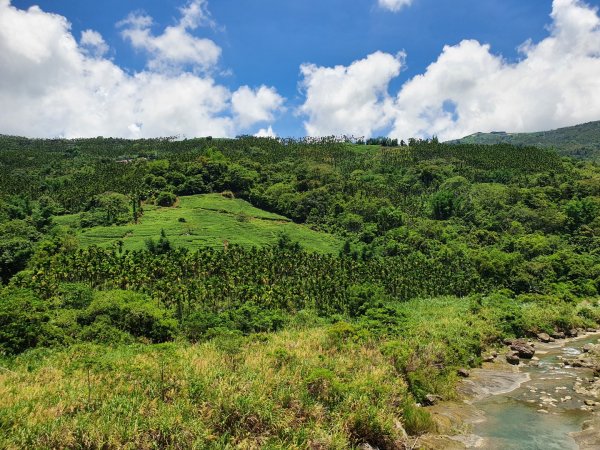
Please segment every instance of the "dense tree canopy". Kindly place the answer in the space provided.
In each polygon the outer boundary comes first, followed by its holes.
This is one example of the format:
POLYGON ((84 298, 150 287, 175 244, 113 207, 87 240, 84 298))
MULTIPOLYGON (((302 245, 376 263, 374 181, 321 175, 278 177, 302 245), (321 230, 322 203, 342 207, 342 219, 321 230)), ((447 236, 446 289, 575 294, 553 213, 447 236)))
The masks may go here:
MULTIPOLYGON (((26 289, 52 311, 65 302, 64 285, 84 284, 98 291, 113 289, 139 292, 167 310, 194 339, 211 334, 211 328, 233 328, 244 333, 281 327, 281 318, 308 309, 326 317, 338 314, 356 316, 363 282, 391 301, 446 295, 463 296, 502 290, 512 296, 552 296, 566 301, 597 296, 600 291, 600 169, 593 163, 563 159, 548 150, 507 146, 446 145, 433 141, 412 140, 401 147, 388 140, 373 140, 359 145, 335 138, 294 140, 242 137, 234 140, 198 139, 179 141, 164 139, 130 141, 117 139, 59 140, 33 140, 7 137, 0 138, 0 277, 13 288, 26 289), (78 214, 81 228, 138 222, 148 203, 171 208, 179 197, 213 192, 246 199, 257 207, 286 216, 299 223, 340 236, 345 243, 337 255, 310 254, 284 236, 276 247, 207 249, 195 252, 174 248, 165 232, 157 229, 143 251, 123 251, 121 240, 111 248, 78 248, 70 230, 53 225, 53 218, 67 213, 78 214)), ((85 323, 76 318, 74 326, 88 328, 112 315, 104 312, 85 323)), ((118 332, 140 337, 138 331, 112 324, 118 332)), ((142 333, 151 340, 164 340, 168 334, 142 333)))

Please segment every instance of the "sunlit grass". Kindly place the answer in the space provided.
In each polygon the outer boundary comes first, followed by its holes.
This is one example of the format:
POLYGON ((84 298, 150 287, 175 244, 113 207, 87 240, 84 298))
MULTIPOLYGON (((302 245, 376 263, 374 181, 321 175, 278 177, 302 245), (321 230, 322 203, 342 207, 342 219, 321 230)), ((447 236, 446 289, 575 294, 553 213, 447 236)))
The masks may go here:
POLYGON ((12 364, 11 371, 0 371, 1 448, 41 447, 148 448, 164 447, 182 448, 304 448, 312 444, 318 448, 348 448, 376 438, 400 446, 402 434, 402 405, 406 395, 406 386, 389 362, 375 346, 358 345, 341 348, 330 347, 325 327, 307 331, 289 331, 237 341, 234 346, 222 339, 199 345, 177 344, 157 346, 134 346, 111 348, 93 345, 77 346, 61 351, 36 351, 21 356, 12 364), (333 374, 331 379, 319 379, 320 369, 333 374), (366 430, 374 430, 382 436, 360 436, 366 430), (362 429, 355 422, 360 419, 369 421, 362 429))
MULTIPOLYGON (((173 245, 194 249, 205 247, 222 248, 225 241, 247 247, 271 245, 276 243, 282 233, 286 233, 292 240, 300 242, 304 249, 326 253, 336 253, 341 247, 341 241, 332 235, 315 231, 305 226, 297 224, 282 216, 256 208, 244 200, 227 198, 219 194, 180 197, 175 207, 165 208, 148 205, 144 206, 144 214, 139 224, 81 229, 75 229, 81 245, 85 247, 92 245, 109 246, 122 239, 124 249, 137 250, 144 248, 144 241, 149 238, 157 239, 163 229, 173 245)), ((56 217, 57 224, 66 226, 77 227, 78 215, 56 217)))

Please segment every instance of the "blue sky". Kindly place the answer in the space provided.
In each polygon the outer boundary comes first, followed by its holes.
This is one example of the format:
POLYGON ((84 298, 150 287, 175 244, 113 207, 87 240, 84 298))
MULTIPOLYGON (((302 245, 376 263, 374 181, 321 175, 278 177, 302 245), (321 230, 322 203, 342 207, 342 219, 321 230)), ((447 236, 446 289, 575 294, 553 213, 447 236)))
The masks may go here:
MULTIPOLYGON (((250 133, 270 128, 281 137, 317 134, 394 135, 398 137, 438 135, 449 137, 486 128, 522 131, 568 125, 583 120, 600 119, 600 101, 594 78, 581 80, 588 91, 594 91, 592 108, 589 92, 573 105, 562 106, 549 114, 545 91, 533 92, 528 104, 540 101, 541 107, 519 113, 516 119, 501 99, 474 105, 475 98, 489 97, 495 80, 501 79, 498 86, 513 86, 510 72, 522 71, 519 81, 530 76, 529 86, 539 86, 536 80, 555 77, 567 83, 560 92, 578 92, 582 87, 572 85, 583 68, 599 78, 596 48, 586 48, 571 56, 567 45, 549 55, 540 45, 551 40, 599 41, 597 25, 591 24, 600 0, 503 0, 414 0, 395 12, 373 0, 304 0, 300 1, 258 0, 127 1, 113 0, 94 2, 75 0, 1 0, 0 15, 19 12, 26 27, 29 6, 38 5, 42 12, 63 16, 72 26, 63 30, 81 44, 82 31, 93 30, 103 38, 107 51, 97 55, 132 77, 140 73, 162 78, 163 86, 187 73, 229 93, 192 89, 193 95, 219 95, 225 106, 220 110, 212 99, 210 111, 198 110, 199 120, 214 121, 215 134, 250 133), (156 56, 160 50, 124 37, 124 30, 135 26, 118 24, 129 17, 151 17, 152 25, 144 28, 147 39, 161 36, 167 27, 176 27, 182 20, 181 8, 195 4, 203 10, 202 20, 184 31, 194 39, 209 40, 220 55, 200 64, 156 56), (547 75, 525 67, 524 60, 543 61, 551 67, 572 56, 575 69, 550 69, 547 75), (255 115, 242 119, 231 107, 233 96, 243 85, 249 88, 239 108, 257 108, 255 115), (483 87, 471 88, 475 81, 465 74, 445 87, 446 81, 472 66, 483 87), (573 37, 571 22, 580 20, 587 32, 573 37), (535 48, 528 54, 517 49, 529 40, 535 48), (440 73, 430 73, 427 68, 438 60, 440 73), (343 89, 356 91, 357 100, 344 94, 343 89), (445 45, 457 50, 455 55, 443 51, 445 45), (258 92, 261 86, 271 90, 261 97, 258 92), (340 99, 328 96, 339 87, 340 99), (457 70, 452 60, 464 61, 457 70), (408 102, 423 103, 421 110, 408 102), (161 61, 150 68, 151 58, 161 61), (409 83, 422 76, 425 81, 409 83), (576 111, 585 105, 587 112, 576 111)), ((58 123, 47 123, 48 130, 33 129, 35 135, 123 133, 124 127, 99 122, 97 133, 92 124, 60 127, 58 123)), ((149 124, 160 123, 160 118, 141 116, 126 126, 144 135, 165 134, 169 129, 152 129, 149 124)), ((0 132, 27 132, 23 124, 18 126, 0 116, 0 132)), ((174 126, 171 134, 191 134, 212 129, 174 126)), ((10 51, 26 53, 27 38, 20 44, 13 34, 10 51)), ((528 86, 523 85, 508 96, 521 99, 528 86)), ((559 105, 563 100, 553 87, 547 86, 559 105)), ((145 101, 140 92, 133 97, 139 104, 145 101)), ((36 116, 28 116, 21 122, 33 122, 36 116)), ((20 98, 24 103, 35 98, 20 98)), ((72 116, 86 113, 78 110, 72 116)))

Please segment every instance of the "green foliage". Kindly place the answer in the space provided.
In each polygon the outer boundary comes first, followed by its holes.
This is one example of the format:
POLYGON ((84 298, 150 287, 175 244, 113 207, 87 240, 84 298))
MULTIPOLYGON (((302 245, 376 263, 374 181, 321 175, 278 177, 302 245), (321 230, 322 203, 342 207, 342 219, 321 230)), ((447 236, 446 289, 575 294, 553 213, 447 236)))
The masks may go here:
POLYGON ((101 225, 107 226, 127 223, 131 218, 129 206, 130 202, 127 196, 119 193, 109 192, 94 197, 90 203, 88 210, 81 215, 80 220, 80 227, 87 228, 101 225))
POLYGON ((444 220, 448 219, 452 216, 456 209, 456 202, 455 195, 449 191, 441 190, 436 193, 431 197, 430 201, 432 213, 432 218, 439 220, 444 220))
POLYGON ((79 310, 87 308, 93 300, 94 292, 87 284, 81 283, 64 283, 59 286, 57 294, 61 302, 61 307, 68 309, 75 309, 79 310))
POLYGON ((328 406, 332 406, 338 403, 343 399, 347 387, 337 379, 334 373, 327 369, 314 369, 305 377, 306 388, 309 394, 313 399, 322 403, 328 406))
POLYGON ((411 401, 406 401, 406 402, 403 408, 403 417, 404 419, 403 424, 407 432, 411 435, 421 435, 433 431, 435 425, 429 413, 425 409, 418 407, 411 401))
POLYGON ((340 348, 348 344, 359 342, 367 336, 361 328, 349 323, 341 321, 329 326, 327 333, 327 345, 331 347, 340 348))
POLYGON ((161 230, 160 237, 156 243, 152 238, 148 238, 145 242, 145 246, 147 251, 152 254, 157 255, 165 254, 170 252, 173 248, 171 244, 169 239, 168 239, 164 230, 161 230))
POLYGON ((284 316, 281 312, 273 310, 266 310, 251 302, 248 302, 233 310, 216 313, 202 310, 194 312, 185 318, 182 325, 183 330, 187 338, 193 342, 197 342, 209 339, 227 330, 231 330, 238 331, 247 335, 252 333, 269 332, 276 331, 282 328, 286 320, 284 316))
POLYGON ((37 346, 47 344, 53 334, 53 330, 49 324, 50 314, 46 303, 38 299, 29 291, 11 289, 0 293, 0 354, 16 354, 37 346))
POLYGON ((600 200, 597 198, 588 198, 590 197, 579 200, 570 200, 565 206, 565 211, 567 218, 567 225, 572 229, 580 228, 581 226, 589 224, 597 218, 600 214, 600 200))
POLYGON ((78 317, 78 322, 85 327, 93 327, 90 331, 84 329, 83 335, 104 336, 104 334, 99 335, 98 331, 104 333, 103 329, 107 326, 138 338, 143 337, 155 342, 164 342, 173 339, 177 332, 177 322, 171 318, 168 311, 156 305, 146 296, 126 291, 114 291, 98 292, 91 303, 78 317))
POLYGON ((0 282, 7 282, 11 276, 25 268, 29 258, 33 255, 34 249, 34 243, 40 238, 40 234, 32 224, 20 219, 13 219, 0 224, 0 282))
POLYGON ((177 199, 177 198, 173 193, 164 191, 159 193, 156 199, 156 203, 158 206, 165 207, 170 207, 174 205, 177 199))
POLYGON ((364 283, 366 284, 357 284, 349 286, 347 292, 347 298, 346 302, 347 308, 346 313, 353 317, 363 316, 369 308, 380 305, 385 299, 385 293, 382 287, 364 283))

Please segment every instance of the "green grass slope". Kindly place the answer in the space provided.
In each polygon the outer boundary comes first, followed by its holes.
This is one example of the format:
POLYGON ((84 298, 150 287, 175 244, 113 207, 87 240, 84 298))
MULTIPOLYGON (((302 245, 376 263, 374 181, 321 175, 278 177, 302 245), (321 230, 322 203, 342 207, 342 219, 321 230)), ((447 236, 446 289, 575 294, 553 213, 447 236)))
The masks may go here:
POLYGON ((107 247, 122 239, 125 249, 136 250, 144 248, 144 241, 149 238, 157 239, 163 229, 173 245, 194 249, 205 247, 222 248, 225 240, 232 244, 248 247, 270 245, 276 243, 281 234, 285 233, 294 241, 298 241, 306 250, 324 253, 336 253, 341 247, 341 241, 332 235, 315 231, 305 226, 294 223, 288 218, 253 207, 250 203, 240 199, 230 199, 217 194, 180 197, 175 207, 159 207, 151 205, 144 205, 145 212, 139 223, 104 227, 100 226, 84 229, 78 228, 79 214, 56 217, 56 222, 60 225, 70 227, 75 231, 80 243, 84 247, 95 245, 107 247))
POLYGON ((511 133, 503 132, 481 133, 476 133, 454 141, 449 141, 449 143, 471 144, 498 144, 502 143, 523 146, 531 146, 553 148, 563 155, 596 161, 600 161, 600 121, 596 121, 569 127, 562 128, 554 130, 528 133, 511 133))

